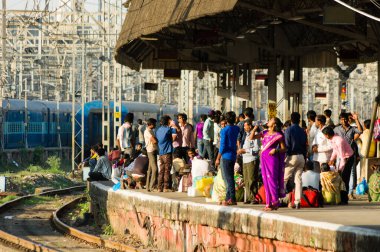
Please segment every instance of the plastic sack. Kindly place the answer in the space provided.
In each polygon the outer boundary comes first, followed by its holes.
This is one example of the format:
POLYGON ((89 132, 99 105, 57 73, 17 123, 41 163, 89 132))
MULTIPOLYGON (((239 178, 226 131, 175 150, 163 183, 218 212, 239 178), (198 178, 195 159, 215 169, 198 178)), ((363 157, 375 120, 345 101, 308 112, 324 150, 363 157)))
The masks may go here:
POLYGON ((213 182, 213 177, 208 177, 204 176, 206 177, 202 177, 196 181, 195 186, 199 191, 203 192, 207 186, 211 185, 213 182))
POLYGON ((199 190, 192 186, 193 187, 188 187, 187 195, 190 197, 196 197, 203 196, 202 192, 199 191, 199 190))
POLYGON ((192 166, 191 173, 193 178, 200 176, 202 176, 206 175, 209 170, 210 164, 207 160, 195 159, 192 162, 192 166))
POLYGON ((217 174, 218 175, 214 177, 214 182, 211 197, 212 195, 212 201, 215 202, 221 202, 225 200, 226 192, 226 186, 224 181, 222 175, 221 169, 219 169, 217 174))
POLYGON ((116 166, 118 165, 114 165, 111 173, 111 179, 114 184, 117 184, 120 180, 121 173, 121 169, 118 167, 116 166))
POLYGON ((356 190, 356 194, 359 195, 364 195, 367 191, 368 193, 368 185, 364 177, 363 180, 357 185, 356 190))
POLYGON ((207 198, 211 198, 212 186, 212 184, 208 184, 210 185, 206 185, 203 191, 203 196, 205 196, 207 198))
POLYGON ((119 182, 112 187, 114 192, 115 191, 116 191, 120 189, 121 187, 121 183, 119 182))

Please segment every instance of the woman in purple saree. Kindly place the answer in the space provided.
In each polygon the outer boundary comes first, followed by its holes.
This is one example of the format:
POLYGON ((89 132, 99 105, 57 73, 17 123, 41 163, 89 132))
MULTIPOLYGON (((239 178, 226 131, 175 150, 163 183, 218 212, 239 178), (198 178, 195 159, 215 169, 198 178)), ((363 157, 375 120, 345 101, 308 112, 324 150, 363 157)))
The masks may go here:
POLYGON ((254 135, 256 130, 254 130, 250 137, 252 140, 256 138, 261 138, 262 143, 260 159, 262 175, 266 196, 266 204, 265 211, 277 210, 279 206, 279 198, 285 197, 284 184, 284 180, 285 158, 286 148, 282 131, 282 122, 277 118, 273 118, 267 123, 268 129, 259 134, 254 135))

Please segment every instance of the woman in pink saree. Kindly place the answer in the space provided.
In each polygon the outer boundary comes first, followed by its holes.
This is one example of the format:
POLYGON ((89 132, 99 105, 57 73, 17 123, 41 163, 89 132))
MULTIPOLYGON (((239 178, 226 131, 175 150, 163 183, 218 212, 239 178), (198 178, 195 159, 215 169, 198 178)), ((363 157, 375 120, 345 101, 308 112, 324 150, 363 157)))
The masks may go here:
POLYGON ((285 197, 284 184, 285 155, 286 149, 284 138, 282 131, 282 124, 279 118, 273 118, 267 123, 268 129, 259 134, 254 133, 257 129, 257 125, 251 136, 251 140, 261 138, 262 143, 260 159, 262 175, 266 197, 266 205, 264 209, 266 211, 278 210, 279 204, 279 198, 285 197))

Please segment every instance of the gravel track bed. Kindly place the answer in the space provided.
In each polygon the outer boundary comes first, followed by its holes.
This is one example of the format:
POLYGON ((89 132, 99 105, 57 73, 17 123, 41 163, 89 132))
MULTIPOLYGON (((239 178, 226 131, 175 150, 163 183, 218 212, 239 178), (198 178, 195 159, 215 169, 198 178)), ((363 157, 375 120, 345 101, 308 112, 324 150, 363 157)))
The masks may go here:
MULTIPOLYGON (((54 211, 64 204, 79 196, 79 194, 74 194, 52 197, 39 197, 40 201, 37 203, 21 204, 0 215, 0 229, 11 234, 30 241, 41 244, 52 249, 60 251, 76 251, 80 252, 89 251, 105 251, 103 249, 81 242, 64 235, 57 231, 52 227, 50 219, 54 211)), ((3 250, 0 246, 0 251, 12 251, 10 250, 3 250)))

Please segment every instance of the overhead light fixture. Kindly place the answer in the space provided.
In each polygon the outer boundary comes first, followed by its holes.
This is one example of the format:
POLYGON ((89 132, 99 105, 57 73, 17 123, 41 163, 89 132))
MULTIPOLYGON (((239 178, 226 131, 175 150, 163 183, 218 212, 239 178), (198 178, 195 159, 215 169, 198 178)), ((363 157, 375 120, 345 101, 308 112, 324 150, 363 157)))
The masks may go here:
POLYGON ((274 19, 272 19, 274 20, 270 22, 270 24, 275 25, 281 24, 282 22, 282 21, 276 18, 274 19))
POLYGON ((256 31, 256 29, 250 29, 245 33, 255 33, 256 31))
POLYGON ((305 19, 305 16, 295 15, 297 16, 293 16, 289 18, 288 19, 288 20, 295 21, 301 20, 305 19))
POLYGON ((151 37, 140 37, 141 40, 148 41, 157 41, 158 39, 159 38, 151 37))
POLYGON ((244 39, 246 37, 244 35, 240 35, 235 38, 239 39, 244 39))
POLYGON ((259 29, 264 29, 268 28, 268 25, 260 25, 255 28, 259 29))

